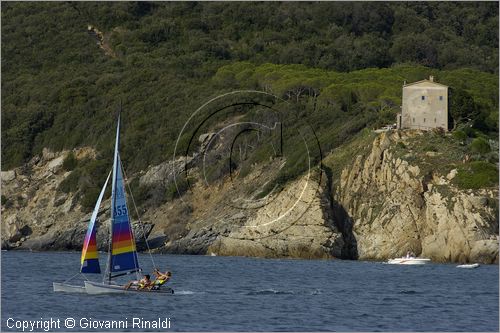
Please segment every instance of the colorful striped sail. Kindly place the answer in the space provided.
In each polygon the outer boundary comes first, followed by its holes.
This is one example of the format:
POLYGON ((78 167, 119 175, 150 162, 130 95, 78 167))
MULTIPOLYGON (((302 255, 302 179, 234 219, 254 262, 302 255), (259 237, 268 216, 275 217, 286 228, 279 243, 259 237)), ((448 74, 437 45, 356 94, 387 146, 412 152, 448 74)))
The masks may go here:
POLYGON ((100 273, 100 267, 98 259, 98 255, 96 239, 96 221, 98 212, 111 174, 110 172, 101 191, 92 214, 86 235, 84 240, 81 258, 81 267, 80 271, 83 273, 100 273))
POLYGON ((135 270, 139 268, 137 257, 136 247, 127 207, 125 193, 124 183, 120 158, 118 156, 118 166, 116 172, 115 194, 113 211, 112 240, 112 248, 111 271, 114 272, 128 270, 135 270))
POLYGON ((136 248, 130 221, 126 202, 124 182, 123 178, 121 161, 118 153, 120 132, 120 116, 118 121, 115 145, 113 168, 112 193, 111 208, 112 215, 111 232, 111 253, 109 261, 109 274, 108 281, 112 278, 111 273, 114 272, 139 270, 136 248))

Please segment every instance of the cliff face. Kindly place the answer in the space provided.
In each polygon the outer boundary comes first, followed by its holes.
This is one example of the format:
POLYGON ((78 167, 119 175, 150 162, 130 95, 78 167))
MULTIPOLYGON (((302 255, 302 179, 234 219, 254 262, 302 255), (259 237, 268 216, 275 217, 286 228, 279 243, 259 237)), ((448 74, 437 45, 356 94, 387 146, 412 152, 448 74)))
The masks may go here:
POLYGON ((209 251, 223 255, 229 255, 271 257, 320 258, 342 257, 342 250, 345 245, 341 233, 335 225, 327 191, 324 181, 318 184, 318 180, 305 177, 293 182, 278 194, 269 198, 267 203, 257 210, 255 214, 247 218, 244 223, 236 228, 226 235, 221 236, 210 246, 209 251))
MULTIPOLYGON (((59 249, 71 248, 71 241, 75 234, 84 233, 85 224, 80 222, 83 218, 79 204, 73 194, 66 194, 56 191, 59 184, 69 173, 62 170, 62 165, 67 152, 57 154, 44 150, 43 156, 35 158, 26 166, 2 173, 2 196, 5 200, 2 205, 2 247, 19 247, 23 245, 29 247, 31 242, 35 248, 46 249, 54 246, 59 249), (65 237, 69 244, 64 241, 58 244, 57 239, 67 230, 71 230, 65 237)), ((94 153, 90 150, 77 151, 77 156, 81 158, 94 153)))
MULTIPOLYGON (((90 213, 86 213, 79 202, 77 193, 64 193, 58 190, 59 184, 72 173, 63 169, 63 162, 69 151, 54 153, 44 149, 42 156, 35 157, 25 166, 1 173, 2 187, 2 198, 6 198, 2 205, 2 221, 1 225, 2 247, 8 249, 15 248, 25 250, 81 250, 90 217, 90 213)), ((99 249, 105 251, 108 247, 108 233, 110 220, 109 211, 110 199, 104 201, 98 216, 100 221, 97 235, 99 249)), ((87 158, 95 158, 95 151, 90 148, 81 148, 73 151, 78 161, 87 158)), ((151 225, 134 225, 134 230, 137 238, 151 231, 151 225)))
MULTIPOLYGON (((383 259, 402 255, 409 251, 421 256, 430 258, 434 261, 473 262, 498 263, 498 217, 493 204, 498 200, 498 189, 460 190, 451 182, 456 175, 456 169, 451 170, 448 174, 440 174, 436 165, 426 171, 420 170, 427 168, 420 159, 421 167, 398 156, 397 148, 400 141, 402 147, 410 146, 413 139, 424 133, 410 132, 392 132, 383 133, 374 140, 371 149, 367 155, 358 155, 353 163, 342 171, 339 183, 333 197, 345 211, 347 218, 351 221, 353 233, 357 244, 358 258, 363 259, 383 259)), ((440 153, 430 152, 428 156, 435 157, 440 153)), ((413 154, 409 153, 405 157, 410 160, 413 154)))
MULTIPOLYGON (((438 168, 436 160, 440 153, 430 152, 427 160, 419 158, 411 149, 413 142, 426 133, 406 131, 369 136, 363 149, 347 147, 351 154, 336 174, 332 174, 328 166, 336 164, 327 159, 338 155, 335 151, 325 160, 325 173, 314 172, 289 183, 281 191, 274 191, 265 197, 248 196, 249 188, 258 194, 259 190, 252 188, 256 180, 269 175, 269 170, 275 170, 284 162, 276 159, 266 166, 256 166, 252 172, 239 181, 236 189, 227 179, 210 185, 198 182, 180 198, 174 198, 157 206, 145 209, 142 218, 146 223, 145 229, 133 223, 137 241, 149 235, 150 245, 158 252, 276 257, 319 258, 352 258, 381 260, 405 254, 408 250, 435 261, 498 263, 498 218, 495 203, 498 197, 498 189, 460 190, 453 182, 457 170, 438 168)), ((90 214, 83 211, 76 194, 64 194, 57 190, 58 185, 71 174, 61 167, 68 152, 54 153, 45 150, 43 155, 34 159, 26 166, 2 173, 2 196, 8 200, 2 204, 2 247, 38 250, 81 249, 90 214)), ((174 174, 181 172, 185 161, 192 168, 191 174, 199 173, 194 162, 189 159, 184 161, 166 162, 140 173, 140 182, 149 186, 161 184, 164 188, 172 185, 174 174)), ((103 203, 98 239, 100 249, 106 250, 109 221, 109 199, 103 203)), ((90 148, 75 150, 76 159, 91 158, 96 154, 90 148)))

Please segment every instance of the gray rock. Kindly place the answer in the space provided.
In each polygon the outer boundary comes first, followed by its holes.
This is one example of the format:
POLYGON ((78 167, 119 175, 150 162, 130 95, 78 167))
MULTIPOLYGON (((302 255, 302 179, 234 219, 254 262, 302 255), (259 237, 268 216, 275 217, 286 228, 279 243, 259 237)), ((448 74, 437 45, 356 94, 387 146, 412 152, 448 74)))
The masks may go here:
POLYGON ((48 163, 46 168, 53 173, 57 173, 60 169, 61 170, 65 157, 65 155, 62 155, 52 160, 48 163))
POLYGON ((34 237, 27 240, 19 247, 19 249, 26 250, 41 251, 50 250, 54 249, 53 245, 55 241, 55 231, 52 231, 38 237, 34 237))
POLYGON ((11 248, 11 247, 8 241, 7 240, 3 240, 2 238, 1 243, 1 249, 4 250, 10 250, 11 248))
POLYGON ((1 181, 4 182, 9 182, 15 179, 16 178, 16 174, 14 170, 11 170, 7 171, 2 171, 1 174, 1 181))

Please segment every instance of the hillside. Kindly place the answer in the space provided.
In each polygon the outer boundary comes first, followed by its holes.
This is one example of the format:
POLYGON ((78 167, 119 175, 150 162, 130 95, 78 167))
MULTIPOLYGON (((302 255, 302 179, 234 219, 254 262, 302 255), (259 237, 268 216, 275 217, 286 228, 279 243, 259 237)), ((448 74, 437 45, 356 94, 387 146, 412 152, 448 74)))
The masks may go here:
MULTIPOLYGON (((96 2, 2 3, 2 170, 21 165, 47 147, 55 151, 90 145, 107 157, 110 153, 114 115, 121 99, 124 110, 123 156, 136 172, 173 154, 174 141, 187 116, 210 98, 236 87, 221 79, 221 67, 246 60, 257 67, 262 78, 276 74, 289 77, 297 67, 267 67, 263 64, 300 64, 315 71, 313 88, 323 99, 336 98, 335 94, 349 94, 350 86, 337 93, 331 85, 339 82, 334 77, 351 77, 341 74, 367 68, 393 68, 391 83, 384 82, 385 70, 360 72, 361 78, 349 82, 367 84, 368 92, 343 106, 349 117, 374 108, 382 111, 355 125, 354 132, 380 118, 386 121, 397 107, 401 81, 419 79, 440 69, 452 74, 438 79, 466 92, 465 100, 471 96, 468 79, 476 77, 487 78, 488 84, 473 89, 482 95, 471 95, 480 108, 476 127, 484 132, 495 132, 498 106, 496 73, 498 73, 498 4, 494 2, 474 3, 336 3, 254 3, 249 7, 246 3, 188 2, 96 2), (116 57, 109 56, 98 44, 95 35, 87 30, 89 25, 101 32, 107 47, 112 49, 116 57), (389 90, 377 105, 368 105, 374 98, 381 82, 389 90), (322 70, 332 73, 324 90, 322 70), (218 86, 213 83, 211 77, 217 77, 218 86), (459 68, 471 68, 463 73, 459 68)), ((264 89, 261 80, 241 83, 264 89)), ((329 106, 321 111, 335 117, 329 106)), ((306 110, 311 111, 312 104, 303 103, 306 110)), ((309 122, 319 125, 316 117, 309 122)), ((284 98, 295 99, 285 92, 284 98)))
MULTIPOLYGON (((252 3, 184 2, 90 2, 25 3, 2 3, 2 247, 41 250, 79 248, 89 213, 111 166, 117 111, 122 104, 122 131, 120 153, 134 199, 148 228, 137 233, 150 233, 160 252, 280 257, 381 259, 407 252, 406 247, 439 261, 466 261, 497 262, 498 205, 493 204, 498 196, 498 2, 361 3, 331 2, 307 3, 265 2, 252 3), (396 131, 378 134, 372 131, 393 123, 401 107, 402 84, 430 77, 449 87, 449 132, 396 131)), ((106 209, 102 210, 103 224, 109 223, 106 209)), ((101 228, 101 240, 107 228, 101 228)))

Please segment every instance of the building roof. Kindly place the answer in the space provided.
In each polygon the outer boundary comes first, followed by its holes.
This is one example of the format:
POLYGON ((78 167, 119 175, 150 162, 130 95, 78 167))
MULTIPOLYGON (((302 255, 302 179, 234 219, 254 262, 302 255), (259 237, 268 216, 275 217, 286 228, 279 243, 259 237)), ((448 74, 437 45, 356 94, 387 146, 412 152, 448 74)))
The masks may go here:
POLYGON ((438 83, 434 81, 428 80, 430 79, 424 79, 426 80, 422 80, 415 82, 407 84, 404 84, 403 87, 406 87, 415 85, 423 83, 433 84, 434 85, 448 88, 448 86, 438 83))

